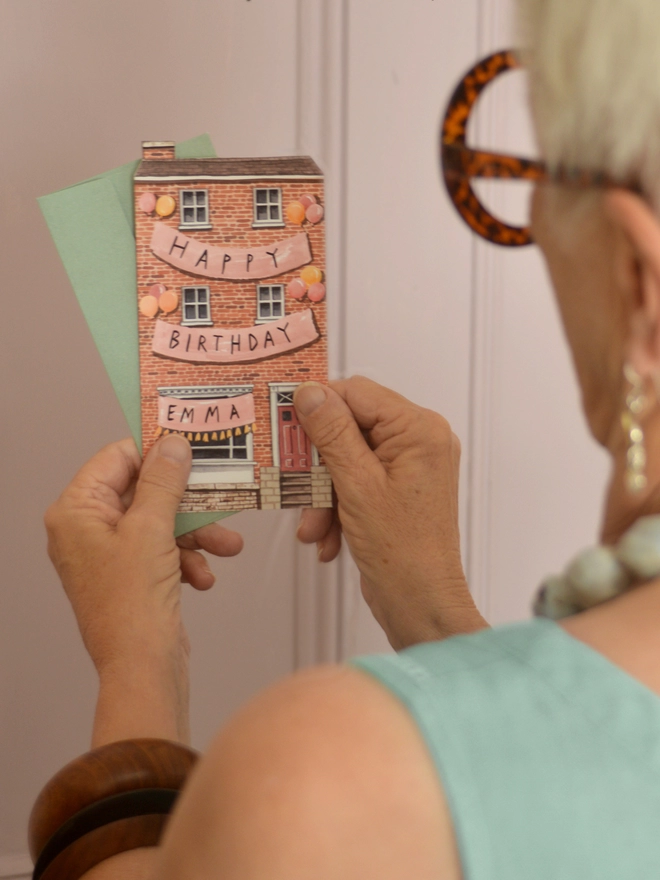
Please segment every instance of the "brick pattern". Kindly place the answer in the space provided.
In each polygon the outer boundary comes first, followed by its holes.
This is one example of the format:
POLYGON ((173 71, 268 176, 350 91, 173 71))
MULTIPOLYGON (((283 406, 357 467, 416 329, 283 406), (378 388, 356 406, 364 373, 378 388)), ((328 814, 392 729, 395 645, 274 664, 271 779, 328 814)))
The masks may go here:
POLYGON ((249 509, 259 508, 259 490, 224 490, 220 491, 216 489, 209 490, 196 487, 195 490, 187 490, 184 494, 179 510, 180 513, 225 511, 237 511, 249 509))
POLYGON ((281 503, 280 467, 263 467, 261 470, 261 486, 260 495, 261 509, 280 509, 281 503))
MULTIPOLYGON (((299 275, 299 270, 261 281, 234 281, 209 279, 182 272, 155 257, 149 248, 154 223, 162 222, 178 230, 180 223, 180 189, 207 189, 209 194, 209 222, 213 228, 204 230, 182 229, 183 234, 212 246, 244 248, 269 246, 301 231, 286 219, 286 206, 306 193, 314 194, 320 204, 324 204, 323 182, 319 180, 296 180, 200 181, 192 177, 183 181, 135 182, 138 299, 147 294, 151 286, 158 283, 177 293, 180 306, 170 315, 158 314, 159 319, 177 325, 182 321, 182 287, 196 285, 209 287, 211 319, 215 327, 246 328, 257 323, 257 284, 286 284, 299 275), (281 187, 283 226, 253 228, 254 212, 253 189, 281 187), (137 205, 143 192, 173 196, 177 206, 173 216, 163 219, 143 213, 137 205)), ((301 349, 250 364, 190 364, 154 356, 151 349, 155 320, 138 313, 143 443, 146 452, 157 438, 158 386, 253 385, 256 416, 254 437, 255 483, 261 483, 260 469, 273 467, 269 382, 297 384, 308 380, 327 382, 327 304, 293 299, 285 294, 285 312, 289 314, 311 308, 320 336, 316 341, 301 349)), ((255 494, 252 490, 236 495, 234 489, 195 489, 187 493, 184 502, 189 510, 242 509, 255 494), (241 506, 226 507, 229 497, 241 506), (217 509, 208 505, 219 503, 217 509)), ((323 221, 315 226, 305 222, 303 229, 309 236, 313 265, 325 272, 325 225, 323 221)))
POLYGON ((311 470, 312 498, 312 508, 331 508, 333 503, 331 476, 326 466, 313 466, 311 470))
POLYGON ((162 145, 158 147, 144 146, 143 144, 143 155, 146 160, 175 160, 175 146, 173 143, 170 145, 162 145))

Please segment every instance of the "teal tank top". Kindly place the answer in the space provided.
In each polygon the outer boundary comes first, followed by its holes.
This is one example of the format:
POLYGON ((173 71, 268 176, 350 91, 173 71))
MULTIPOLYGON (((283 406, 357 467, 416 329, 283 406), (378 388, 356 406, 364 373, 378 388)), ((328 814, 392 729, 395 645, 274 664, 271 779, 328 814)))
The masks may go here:
POLYGON ((660 880, 660 698, 600 654, 573 638, 552 621, 537 620, 413 647, 398 654, 358 658, 351 663, 375 677, 403 702, 415 721, 433 758, 452 815, 465 880, 660 880))

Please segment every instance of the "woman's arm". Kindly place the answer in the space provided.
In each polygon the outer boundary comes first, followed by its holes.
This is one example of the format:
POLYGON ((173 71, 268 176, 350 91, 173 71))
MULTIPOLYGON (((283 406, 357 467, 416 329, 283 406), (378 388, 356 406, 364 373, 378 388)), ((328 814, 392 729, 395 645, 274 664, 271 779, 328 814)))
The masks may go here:
MULTIPOLYGON (((73 608, 83 639, 99 675, 99 691, 92 737, 92 748, 127 739, 151 737, 185 743, 189 742, 188 685, 189 642, 181 618, 181 584, 184 579, 200 590, 211 587, 214 579, 199 549, 219 555, 235 555, 243 547, 240 536, 215 524, 174 541, 174 517, 187 483, 191 462, 190 448, 186 441, 176 437, 160 441, 142 463, 132 440, 114 444, 101 451, 79 473, 46 515, 49 553, 73 608)), ((156 850, 142 849, 119 854, 86 873, 84 880, 151 880, 156 850)))
POLYGON ((167 830, 159 856, 157 880, 356 880, 461 880, 460 863, 450 814, 431 755, 409 713, 395 697, 372 677, 350 667, 326 667, 305 671, 280 682, 258 695, 238 712, 220 732, 195 771, 167 830))
POLYGON ((298 538, 307 543, 318 542, 320 560, 329 561, 339 553, 342 531, 360 572, 363 596, 395 649, 418 643, 477 630, 487 626, 472 600, 461 563, 458 515, 458 489, 460 443, 444 418, 363 377, 357 377, 325 386, 310 383, 300 386, 295 395, 296 408, 303 427, 321 453, 332 475, 338 503, 334 516, 329 511, 305 510, 301 520, 298 538))

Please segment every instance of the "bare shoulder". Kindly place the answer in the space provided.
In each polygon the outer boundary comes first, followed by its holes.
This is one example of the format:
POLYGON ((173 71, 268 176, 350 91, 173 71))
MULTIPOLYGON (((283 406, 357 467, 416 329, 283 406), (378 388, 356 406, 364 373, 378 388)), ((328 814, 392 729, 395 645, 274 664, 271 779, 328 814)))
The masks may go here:
POLYGON ((459 880, 461 874, 450 818, 438 778, 424 742, 404 707, 379 683, 352 667, 321 667, 290 677, 264 692, 241 710, 218 735, 183 796, 165 841, 162 880, 183 876, 195 880, 221 876, 227 880, 285 880, 354 880, 409 880, 459 880))

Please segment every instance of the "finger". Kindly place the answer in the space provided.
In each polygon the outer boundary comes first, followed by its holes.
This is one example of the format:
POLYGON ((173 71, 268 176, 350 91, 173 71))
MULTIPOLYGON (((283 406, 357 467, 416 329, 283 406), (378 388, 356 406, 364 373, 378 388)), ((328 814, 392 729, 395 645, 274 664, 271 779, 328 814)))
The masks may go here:
POLYGON ((338 556, 341 549, 342 541, 342 533, 340 521, 335 514, 329 530, 322 540, 317 543, 317 553, 319 561, 323 563, 328 563, 334 560, 338 556))
POLYGON ((203 550, 219 557, 231 557, 237 555, 242 551, 244 544, 243 538, 239 533, 224 527, 216 523, 212 523, 177 538, 178 547, 193 550, 203 550))
POLYGON ((124 512, 129 509, 134 499, 136 485, 137 479, 137 473, 135 478, 131 481, 125 492, 121 496, 121 501, 124 507, 124 512))
POLYGON ((118 496, 123 496, 140 470, 141 459, 133 438, 127 438, 121 441, 106 446, 84 465, 78 472, 70 483, 70 488, 86 491, 96 490, 102 487, 110 490, 118 496))
POLYGON ((180 435, 172 434, 161 439, 155 444, 146 457, 141 468, 135 490, 134 500, 125 518, 131 520, 138 516, 142 517, 151 525, 158 525, 173 533, 176 513, 186 488, 191 467, 192 453, 189 443, 180 435))
POLYGON ((333 520, 333 509, 322 509, 304 508, 301 512, 300 520, 296 535, 301 542, 305 544, 311 544, 316 543, 322 540, 330 530, 333 520))
POLYGON ((379 458, 386 466, 403 456, 407 459, 417 457, 420 450, 429 449, 437 442, 444 446, 449 447, 452 435, 450 424, 441 415, 416 404, 394 391, 360 375, 351 378, 331 383, 331 387, 347 403, 357 422, 366 434, 368 442, 379 458))
POLYGON ((210 589, 215 583, 215 578, 203 554, 193 550, 183 549, 180 551, 181 561, 181 578, 182 582, 187 583, 197 589, 202 591, 210 589))
POLYGON ((401 412, 411 408, 418 409, 420 408, 401 394, 362 376, 353 376, 349 379, 342 379, 330 383, 330 387, 346 402, 360 428, 364 431, 372 431, 379 426, 388 424, 400 416, 401 412))
POLYGON ((322 455, 329 470, 339 496, 349 496, 354 493, 356 482, 371 478, 378 479, 381 475, 381 466, 377 457, 369 447, 350 409, 340 395, 329 387, 310 382, 299 385, 294 394, 294 404, 303 429, 322 455))

